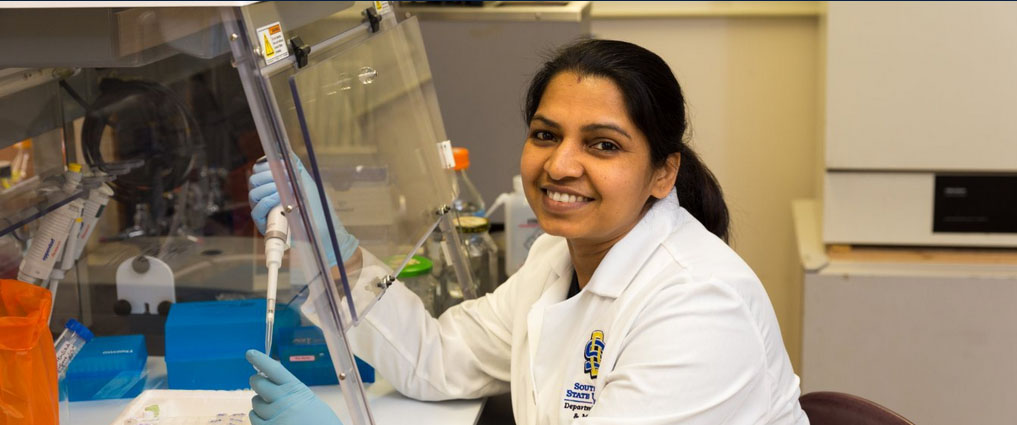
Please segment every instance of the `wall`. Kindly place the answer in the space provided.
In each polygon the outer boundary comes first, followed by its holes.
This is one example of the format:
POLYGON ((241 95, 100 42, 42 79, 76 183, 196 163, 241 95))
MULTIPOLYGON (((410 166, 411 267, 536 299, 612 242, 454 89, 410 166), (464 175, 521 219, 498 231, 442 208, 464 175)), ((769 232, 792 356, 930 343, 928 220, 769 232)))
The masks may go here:
POLYGON ((729 14, 707 13, 682 14, 674 9, 655 11, 657 18, 642 17, 621 5, 594 4, 592 30, 595 37, 630 41, 658 53, 669 63, 686 93, 691 119, 693 145, 719 179, 732 212, 733 247, 759 275, 773 303, 795 371, 800 371, 802 277, 793 237, 790 202, 794 199, 816 197, 820 189, 816 183, 819 143, 818 119, 819 23, 814 4, 804 3, 811 11, 789 13, 749 12, 729 14))

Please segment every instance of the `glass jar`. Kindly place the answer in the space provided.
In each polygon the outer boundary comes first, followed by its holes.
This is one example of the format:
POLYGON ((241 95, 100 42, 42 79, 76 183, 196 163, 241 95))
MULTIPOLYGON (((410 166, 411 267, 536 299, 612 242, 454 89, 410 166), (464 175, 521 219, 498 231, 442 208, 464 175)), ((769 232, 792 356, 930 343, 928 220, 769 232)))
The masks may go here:
MULTIPOLYGON (((453 221, 461 236, 465 249, 470 272, 474 280, 478 296, 491 292, 500 284, 498 277, 498 248, 489 233, 490 223, 488 219, 482 217, 468 216, 461 216, 453 221)), ((455 275, 454 268, 446 267, 443 274, 442 285, 445 290, 444 309, 463 301, 462 292, 455 275)))
MULTIPOLYGON (((440 314, 441 300, 438 281, 432 275, 433 263, 428 257, 417 255, 412 257, 397 277, 404 285, 418 296, 422 301, 426 309, 432 316, 436 317, 440 314)), ((399 264, 389 264, 396 268, 399 264)))

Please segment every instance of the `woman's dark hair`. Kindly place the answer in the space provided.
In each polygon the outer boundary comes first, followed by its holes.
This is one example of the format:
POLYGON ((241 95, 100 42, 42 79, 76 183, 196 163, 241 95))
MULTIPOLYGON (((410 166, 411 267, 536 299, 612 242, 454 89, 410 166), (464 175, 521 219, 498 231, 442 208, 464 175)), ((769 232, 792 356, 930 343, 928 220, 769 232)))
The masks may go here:
POLYGON ((622 41, 587 39, 565 46, 550 60, 546 62, 533 78, 527 93, 524 113, 527 124, 533 119, 546 88, 553 77, 562 72, 571 72, 584 76, 608 78, 618 86, 623 96, 629 116, 647 138, 651 154, 651 164, 656 167, 663 166, 670 153, 680 153, 680 165, 675 184, 681 205, 713 233, 727 242, 729 227, 729 214, 719 185, 714 176, 685 141, 684 136, 688 127, 684 99, 681 88, 666 62, 657 55, 642 47, 622 41))

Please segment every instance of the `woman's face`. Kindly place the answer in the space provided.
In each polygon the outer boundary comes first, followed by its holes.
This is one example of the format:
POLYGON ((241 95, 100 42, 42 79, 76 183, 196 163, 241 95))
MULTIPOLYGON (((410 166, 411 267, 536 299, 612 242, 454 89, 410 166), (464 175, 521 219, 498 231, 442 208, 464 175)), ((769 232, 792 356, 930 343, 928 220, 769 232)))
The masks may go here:
POLYGON ((678 156, 674 155, 664 167, 652 168, 648 142, 642 132, 629 118, 621 91, 612 80, 600 77, 580 76, 571 72, 562 72, 553 77, 547 87, 531 122, 521 158, 521 171, 526 197, 545 233, 564 237, 575 243, 613 243, 623 237, 640 220, 649 197, 664 198, 674 185, 678 156))

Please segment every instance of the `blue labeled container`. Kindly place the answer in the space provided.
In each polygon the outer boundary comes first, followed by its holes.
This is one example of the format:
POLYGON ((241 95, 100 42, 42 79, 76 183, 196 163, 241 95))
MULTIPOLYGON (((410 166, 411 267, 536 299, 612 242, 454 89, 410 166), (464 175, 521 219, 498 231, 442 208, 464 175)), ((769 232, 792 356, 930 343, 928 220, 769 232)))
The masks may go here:
MULTIPOLYGON (((166 360, 169 389, 233 390, 249 388, 249 377, 256 372, 244 357, 248 349, 264 350, 266 299, 261 299, 178 303, 171 306, 165 329, 166 360)), ((289 308, 277 307, 274 340, 278 341, 279 329, 296 327, 298 320, 296 312, 289 308)))
POLYGON ((82 401, 127 398, 134 398, 144 389, 146 374, 144 373, 148 355, 143 334, 118 336, 96 337, 84 345, 68 367, 65 379, 69 401, 82 401))
MULTIPOLYGON (((306 385, 333 385, 338 384, 337 378, 323 334, 319 327, 307 326, 283 330, 279 341, 278 356, 281 363, 302 382, 306 385)), ((361 379, 365 383, 372 383, 376 380, 374 368, 359 358, 355 358, 356 363, 361 379)))

